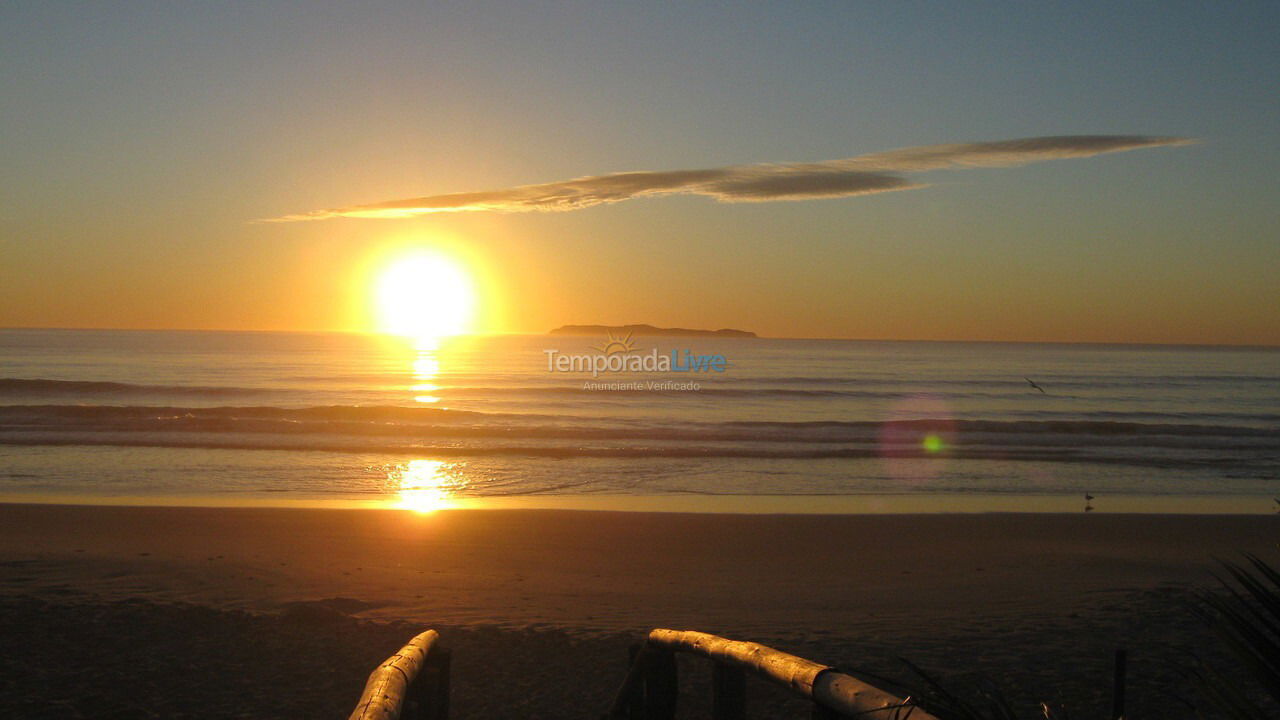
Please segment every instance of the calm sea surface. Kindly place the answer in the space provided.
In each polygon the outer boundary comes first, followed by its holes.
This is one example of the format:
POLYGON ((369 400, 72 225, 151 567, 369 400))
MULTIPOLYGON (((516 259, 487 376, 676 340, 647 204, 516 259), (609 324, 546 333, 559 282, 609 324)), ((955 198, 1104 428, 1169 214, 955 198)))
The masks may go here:
POLYGON ((585 373, 548 371, 548 349, 567 356, 598 356, 606 337, 511 336, 456 339, 427 350, 384 337, 335 334, 4 330, 0 332, 0 500, 86 502, 313 505, 593 507, 747 511, 846 512, 958 510, 1085 510, 1087 492, 1096 511, 1274 512, 1280 491, 1280 351, 1272 349, 639 337, 627 356, 723 357, 723 371, 585 373))

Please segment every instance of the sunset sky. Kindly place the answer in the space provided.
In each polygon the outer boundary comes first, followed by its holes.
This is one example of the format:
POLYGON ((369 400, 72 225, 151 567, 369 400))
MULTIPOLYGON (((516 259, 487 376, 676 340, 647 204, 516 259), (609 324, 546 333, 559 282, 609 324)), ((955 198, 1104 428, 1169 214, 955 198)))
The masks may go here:
POLYGON ((422 251, 453 259, 478 290, 475 330, 538 333, 568 322, 747 328, 769 336, 928 339, 1280 344, 1280 214, 1276 190, 1280 156, 1280 6, 1275 3, 987 3, 982 6, 851 2, 676 4, 642 3, 13 3, 0 7, 0 88, 0 327, 374 330, 375 278, 399 257, 422 251), (827 162, 907 148, 1061 136, 1133 136, 1144 144, 1082 157, 1074 141, 1040 156, 967 169, 914 169, 899 162, 863 162, 853 179, 827 162), (533 184, 560 190, 567 180, 643 171, 642 181, 695 177, 694 189, 546 212, 511 206, 533 184), (496 193, 500 206, 403 218, 297 216, 458 193, 496 193), (814 163, 802 187, 831 182, 873 194, 799 199, 760 163, 814 163))

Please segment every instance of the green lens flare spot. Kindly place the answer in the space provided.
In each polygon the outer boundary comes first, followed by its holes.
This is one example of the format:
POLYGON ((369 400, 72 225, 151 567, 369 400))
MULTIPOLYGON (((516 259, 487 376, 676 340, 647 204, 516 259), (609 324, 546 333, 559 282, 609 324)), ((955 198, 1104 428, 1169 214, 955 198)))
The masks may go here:
POLYGON ((925 451, 929 453, 937 453, 941 451, 945 448, 945 444, 940 436, 936 434, 930 434, 925 436, 922 442, 922 446, 925 451))

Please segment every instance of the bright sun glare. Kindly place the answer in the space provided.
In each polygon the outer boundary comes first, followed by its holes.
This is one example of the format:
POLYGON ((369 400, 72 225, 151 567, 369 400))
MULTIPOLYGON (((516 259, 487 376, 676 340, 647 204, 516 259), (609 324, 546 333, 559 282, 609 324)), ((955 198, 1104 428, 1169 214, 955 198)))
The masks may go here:
POLYGON ((422 252, 402 257, 391 264, 376 278, 376 295, 378 319, 381 331, 410 338, 421 344, 430 344, 443 337, 465 333, 471 329, 474 306, 474 292, 471 279, 458 263, 442 255, 422 252))
POLYGON ((397 507, 421 514, 427 514, 451 507, 454 493, 458 486, 456 479, 450 476, 455 467, 439 460, 415 459, 402 466, 394 467, 388 477, 398 489, 397 507))

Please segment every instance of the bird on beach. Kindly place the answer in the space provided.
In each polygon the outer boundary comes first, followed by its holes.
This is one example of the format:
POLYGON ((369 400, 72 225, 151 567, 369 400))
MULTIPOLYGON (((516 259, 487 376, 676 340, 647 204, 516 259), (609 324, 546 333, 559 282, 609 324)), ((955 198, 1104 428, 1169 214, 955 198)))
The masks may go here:
POLYGON ((1094 500, 1094 496, 1087 492, 1086 492, 1084 496, 1087 502, 1094 500))
POLYGON ((1024 377, 1024 381, 1025 379, 1033 389, 1039 390, 1043 395, 1048 393, 1040 386, 1029 378, 1024 377))

